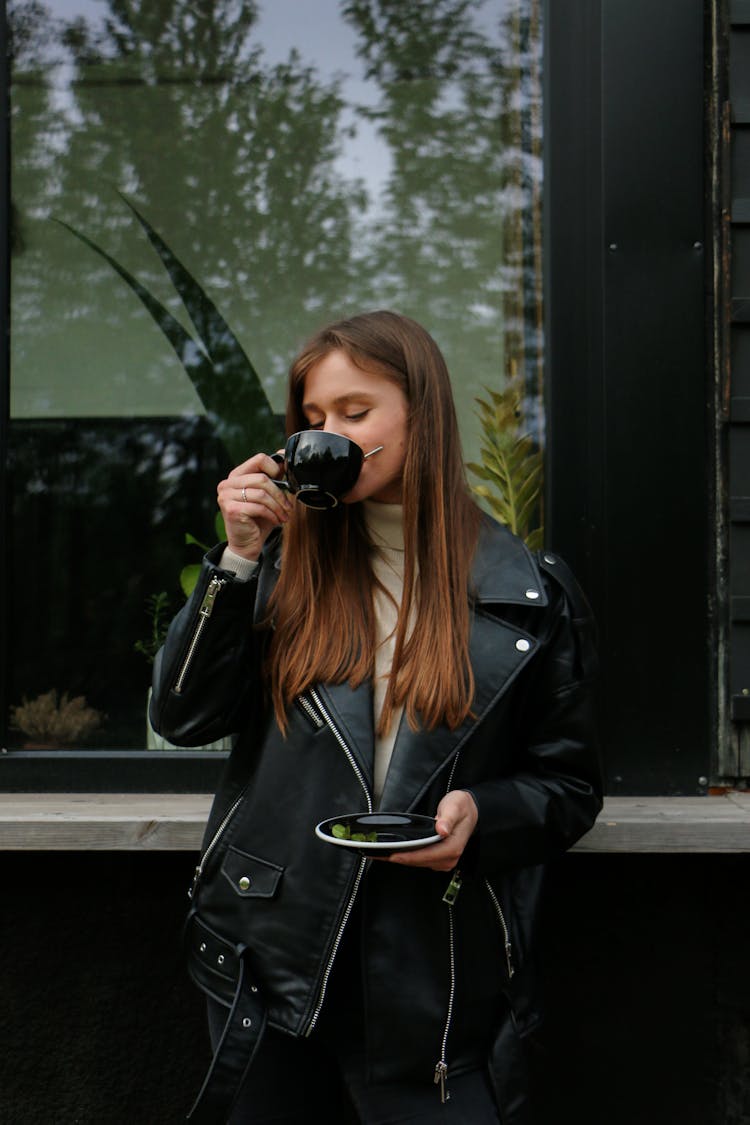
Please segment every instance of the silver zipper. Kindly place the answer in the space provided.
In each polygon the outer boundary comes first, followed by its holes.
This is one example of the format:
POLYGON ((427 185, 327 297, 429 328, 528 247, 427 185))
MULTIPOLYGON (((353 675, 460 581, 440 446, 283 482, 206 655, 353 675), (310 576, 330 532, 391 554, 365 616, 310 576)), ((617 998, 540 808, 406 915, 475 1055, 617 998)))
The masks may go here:
POLYGON ((351 914, 363 873, 367 864, 366 858, 362 857, 360 861, 352 892, 340 924, 323 977, 315 1008, 306 1032, 306 1036, 310 1035, 315 1027, 324 1003, 325 995, 334 963, 344 932, 346 925, 351 914))
POLYGON ((315 690, 311 689, 309 693, 320 714, 331 729, 339 744, 343 750, 363 790, 367 803, 367 810, 369 814, 373 811, 371 797, 364 778, 353 754, 322 703, 319 696, 315 690))
POLYGON ((216 598, 221 587, 226 584, 226 580, 214 575, 209 582, 198 612, 198 620, 186 655, 181 667, 173 688, 174 692, 179 695, 182 691, 183 684, 192 661, 202 633, 213 611, 216 598))
MULTIPOLYGON (((434 1083, 440 1087, 441 1103, 445 1104, 451 1098, 447 1087, 448 1067, 446 1059, 447 1045, 455 1000, 455 948, 453 907, 460 891, 462 882, 460 870, 455 869, 442 900, 448 907, 449 927, 450 983, 448 1009, 440 1050, 440 1057, 434 1068, 434 1083)), ((453 780, 461 753, 459 749, 454 758, 446 788, 446 794, 452 790, 453 780)))
MULTIPOLYGON (((449 930, 450 969, 450 985, 447 1015, 441 1043, 440 1057, 435 1067, 434 1074, 434 1083, 440 1087, 441 1103, 445 1104, 451 1098, 447 1086, 448 1068, 446 1060, 447 1042, 451 1024, 454 1004, 456 979, 455 972, 455 950, 453 904, 449 901, 448 906, 449 930)), ((453 895, 453 903, 458 892, 457 889, 453 895)), ((449 887, 453 884, 457 876, 454 876, 449 887)), ((460 880, 457 887, 460 889, 460 880)))
POLYGON ((503 932, 505 953, 508 977, 509 980, 513 978, 515 971, 512 958, 512 948, 508 926, 503 911, 496 894, 489 881, 485 880, 486 886, 492 901, 503 932))
POLYGON ((311 704, 309 700, 305 696, 300 694, 296 697, 296 701, 299 706, 311 720, 317 729, 321 729, 326 725, 324 721, 311 704))
MULTIPOLYGON (((360 861, 350 897, 340 923, 323 976, 317 1001, 309 1024, 305 1033, 308 1037, 315 1027, 324 1003, 326 991, 337 953, 348 921, 350 917, 367 862, 363 856, 360 861)), ((316 692, 311 689, 309 694, 324 720, 330 728, 340 746, 343 750, 364 792, 367 804, 367 812, 373 812, 372 800, 362 773, 351 751, 316 692)))
POLYGON ((460 749, 456 752, 446 787, 446 794, 452 790, 453 786, 453 780, 461 753, 460 749))
POLYGON ((195 894, 206 863, 214 850, 244 798, 247 789, 243 789, 223 818, 213 836, 202 855, 199 863, 195 870, 192 884, 188 892, 188 897, 192 900, 195 894))

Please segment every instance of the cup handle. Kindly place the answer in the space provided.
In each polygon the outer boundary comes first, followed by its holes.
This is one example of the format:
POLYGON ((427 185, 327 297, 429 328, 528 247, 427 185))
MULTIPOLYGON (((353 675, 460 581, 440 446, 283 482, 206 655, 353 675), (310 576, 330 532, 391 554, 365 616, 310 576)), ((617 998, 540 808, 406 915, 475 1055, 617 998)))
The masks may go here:
MULTIPOLYGON (((290 492, 290 487, 286 479, 282 478, 280 479, 273 479, 273 483, 283 491, 290 492)), ((283 465, 285 461, 284 455, 279 453, 273 453, 269 455, 274 462, 283 465)))

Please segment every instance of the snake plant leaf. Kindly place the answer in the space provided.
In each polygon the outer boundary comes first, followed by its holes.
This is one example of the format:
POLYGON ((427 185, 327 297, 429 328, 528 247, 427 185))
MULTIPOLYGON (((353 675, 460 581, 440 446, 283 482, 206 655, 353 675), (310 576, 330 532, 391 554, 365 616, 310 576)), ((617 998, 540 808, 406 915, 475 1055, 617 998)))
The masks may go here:
POLYGON ((192 369, 208 361, 207 355, 198 347, 197 343, 169 311, 140 284, 141 283, 104 250, 84 234, 62 220, 53 220, 67 230, 101 257, 122 277, 139 298, 169 341, 189 375, 192 369))
POLYGON ((80 231, 61 220, 55 220, 107 262, 136 294, 175 350, 201 401, 212 428, 224 445, 234 465, 259 449, 276 450, 283 442, 283 430, 273 413, 258 376, 240 344, 212 302, 156 232, 128 201, 124 200, 140 222, 168 272, 198 333, 201 347, 177 320, 135 277, 102 248, 80 231))
MULTIPOLYGON (((258 374, 232 330, 205 291, 133 203, 120 193, 121 197, 142 227, 165 268, 186 309, 213 366, 209 386, 196 383, 196 389, 204 403, 210 401, 226 424, 231 417, 240 428, 239 439, 243 441, 242 459, 258 449, 276 450, 283 442, 283 431, 272 411, 258 374)), ((201 378, 204 372, 195 372, 201 378)))

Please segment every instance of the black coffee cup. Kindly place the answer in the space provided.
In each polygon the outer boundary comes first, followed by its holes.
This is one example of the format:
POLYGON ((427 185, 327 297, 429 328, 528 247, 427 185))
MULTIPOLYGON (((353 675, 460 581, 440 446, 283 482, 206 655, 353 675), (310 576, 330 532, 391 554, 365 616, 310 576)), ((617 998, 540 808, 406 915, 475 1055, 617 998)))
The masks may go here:
POLYGON ((285 481, 276 481, 296 496, 297 500, 309 507, 322 510, 333 508, 354 486, 359 476, 365 456, 361 447, 342 435, 322 430, 310 430, 295 433, 287 439, 284 455, 274 454, 273 459, 284 465, 285 481))

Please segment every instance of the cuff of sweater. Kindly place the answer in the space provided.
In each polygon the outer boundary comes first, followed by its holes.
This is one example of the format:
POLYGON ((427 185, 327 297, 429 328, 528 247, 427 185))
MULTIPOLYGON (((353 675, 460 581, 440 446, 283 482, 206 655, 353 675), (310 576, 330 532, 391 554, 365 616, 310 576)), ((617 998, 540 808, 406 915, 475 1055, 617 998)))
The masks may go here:
POLYGON ((226 546, 218 564, 220 568, 234 573, 236 580, 242 582, 247 581, 252 577, 259 565, 259 560, 249 560, 237 554, 226 546))

